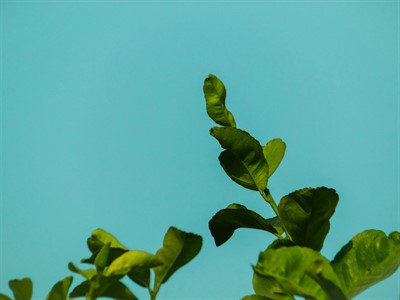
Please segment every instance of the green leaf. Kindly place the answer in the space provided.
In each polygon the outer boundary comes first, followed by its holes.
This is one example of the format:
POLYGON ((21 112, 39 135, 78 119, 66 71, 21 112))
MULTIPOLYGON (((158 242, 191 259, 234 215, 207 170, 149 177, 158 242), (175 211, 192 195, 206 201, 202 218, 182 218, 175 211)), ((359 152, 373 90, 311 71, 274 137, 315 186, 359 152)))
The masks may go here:
POLYGON ((101 271, 105 270, 104 269, 107 265, 110 252, 110 247, 111 243, 109 242, 105 244, 104 245, 98 253, 95 259, 94 263, 97 269, 101 271))
POLYGON ((7 296, 8 295, 1 294, 0 295, 0 300, 11 300, 13 299, 7 296))
POLYGON ((46 300, 65 300, 69 299, 68 296, 68 292, 73 280, 72 276, 68 276, 70 277, 65 277, 64 279, 59 281, 54 285, 49 293, 46 298, 46 300))
POLYGON ((134 267, 136 268, 132 268, 127 275, 130 279, 139 285, 147 288, 150 286, 150 270, 149 268, 141 267, 134 267))
POLYGON ((187 233, 174 227, 170 227, 165 235, 162 248, 157 251, 156 255, 163 263, 163 264, 155 268, 155 282, 160 285, 168 280, 174 272, 192 260, 199 252, 202 246, 202 237, 192 233, 187 233))
POLYGON ((106 276, 117 275, 124 275, 128 273, 133 267, 139 267, 152 268, 160 265, 164 262, 156 256, 152 254, 142 251, 128 251, 123 254, 112 262, 108 268, 105 273, 106 276))
POLYGON ((309 248, 295 246, 293 247, 283 247, 276 249, 268 249, 260 254, 257 264, 254 268, 253 286, 256 294, 274 299, 293 299, 293 295, 301 296, 306 298, 322 300, 336 300, 331 298, 318 283, 305 273, 311 269, 318 263, 318 273, 326 280, 328 280, 339 287, 339 281, 328 260, 319 253, 309 248))
POLYGON ((252 137, 249 133, 239 129, 231 127, 213 127, 209 133, 218 140, 222 147, 228 151, 222 152, 219 158, 221 165, 227 174, 232 180, 246 188, 253 190, 257 190, 262 193, 265 189, 267 185, 269 172, 267 162, 264 156, 262 148, 258 141, 252 137))
POLYGON ((367 230, 355 236, 349 243, 345 245, 332 261, 332 265, 342 284, 345 294, 350 298, 354 297, 371 286, 379 282, 393 274, 398 269, 400 262, 400 232, 392 232, 388 238, 384 232, 377 230, 367 230))
POLYGON ((348 300, 348 299, 340 287, 336 284, 330 280, 324 277, 323 270, 323 266, 321 261, 316 261, 313 266, 312 266, 305 270, 305 273, 318 283, 328 296, 331 300, 348 300))
POLYGON ((241 299, 244 300, 274 300, 274 299, 263 296, 255 295, 249 295, 251 296, 246 296, 243 298, 241 299))
POLYGON ((75 298, 80 297, 86 297, 89 299, 95 299, 100 297, 104 297, 116 299, 133 300, 139 299, 131 292, 127 286, 117 279, 121 277, 105 277, 100 275, 96 275, 89 281, 85 281, 80 284, 74 288, 69 297, 75 298))
POLYGON ((269 232, 273 234, 277 234, 276 229, 264 218, 255 212, 248 209, 245 206, 237 204, 232 204, 225 209, 221 210, 215 214, 209 223, 209 228, 217 246, 219 246, 226 242, 233 234, 236 229, 243 228, 249 228, 263 230, 269 232))
POLYGON ((15 300, 30 300, 32 296, 33 290, 33 285, 31 279, 27 278, 24 278, 19 280, 20 279, 10 280, 9 282, 9 286, 13 293, 15 300))
POLYGON ((90 279, 97 274, 96 270, 92 269, 82 270, 75 265, 71 262, 68 265, 68 269, 72 272, 82 275, 84 278, 89 279, 90 279))
POLYGON ((330 226, 329 220, 335 210, 338 200, 338 196, 334 190, 323 187, 318 188, 308 188, 296 191, 282 198, 278 206, 278 210, 281 221, 285 226, 294 242, 298 245, 308 247, 318 251, 322 248, 324 240, 329 230, 330 226))
POLYGON ((269 176, 270 178, 279 165, 283 158, 285 153, 286 148, 286 144, 280 139, 278 138, 276 139, 271 140, 266 144, 267 145, 262 147, 265 159, 266 159, 268 164, 269 170, 269 176))
POLYGON ((92 232, 92 233, 91 237, 89 237, 87 242, 89 248, 92 253, 99 252, 104 245, 108 243, 110 243, 110 248, 117 248, 125 250, 129 250, 119 242, 113 235, 102 229, 97 229, 92 232))
POLYGON ((228 111, 225 105, 226 91, 224 84, 215 76, 210 74, 205 80, 203 88, 204 93, 206 101, 206 105, 207 113, 213 121, 214 120, 217 124, 224 126, 236 127, 235 119, 232 113, 228 111))

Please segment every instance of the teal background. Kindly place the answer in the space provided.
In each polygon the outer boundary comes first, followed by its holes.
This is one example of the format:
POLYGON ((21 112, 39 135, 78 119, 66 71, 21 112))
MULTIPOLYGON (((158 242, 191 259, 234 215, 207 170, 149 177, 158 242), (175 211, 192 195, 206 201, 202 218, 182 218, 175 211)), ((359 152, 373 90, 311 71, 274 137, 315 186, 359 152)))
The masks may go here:
MULTIPOLYGON (((1 214, 0 291, 9 294, 7 280, 27 276, 34 280, 34 299, 43 299, 53 284, 69 274, 66 263, 90 256, 85 241, 93 229, 100 227, 112 232, 126 247, 154 252, 162 245, 162 238, 170 225, 203 235, 204 247, 196 259, 175 274, 161 290, 158 299, 236 299, 252 293, 251 264, 255 264, 258 255, 274 238, 267 233, 240 229, 226 245, 216 248, 208 229, 208 220, 219 210, 234 202, 238 202, 271 218, 272 211, 257 194, 232 183, 217 162, 221 147, 207 132, 215 124, 206 116, 202 85, 206 76, 211 72, 223 80, 228 90, 227 105, 234 114, 239 127, 248 131, 262 143, 279 136, 287 143, 286 157, 268 185, 276 200, 294 190, 306 187, 326 186, 335 188, 341 197, 322 253, 330 259, 354 234, 373 227, 389 233, 400 228, 399 187, 399 127, 399 1, 393 1, 101 1, 1 1, 1 214)), ((356 299, 398 299, 400 292, 399 273, 372 288, 356 299)), ((140 299, 147 299, 146 291, 131 285, 140 299)), ((82 280, 76 276, 74 285, 82 280)))

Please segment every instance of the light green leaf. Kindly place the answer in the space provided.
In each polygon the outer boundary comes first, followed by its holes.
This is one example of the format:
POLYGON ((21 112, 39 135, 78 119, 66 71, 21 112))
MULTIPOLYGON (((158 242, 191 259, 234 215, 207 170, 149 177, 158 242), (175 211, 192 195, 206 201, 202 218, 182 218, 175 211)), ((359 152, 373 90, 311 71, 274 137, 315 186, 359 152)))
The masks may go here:
POLYGON ((125 250, 129 250, 119 242, 113 235, 102 229, 97 229, 92 232, 92 233, 91 237, 89 237, 87 242, 89 248, 92 253, 100 251, 103 246, 108 243, 110 243, 110 248, 119 248, 125 250))
POLYGON ((301 296, 306 298, 322 300, 336 300, 331 298, 318 283, 304 272, 312 268, 318 263, 319 269, 319 274, 337 286, 340 286, 339 281, 328 260, 319 253, 309 248, 295 246, 293 247, 283 247, 276 249, 268 249, 260 254, 257 264, 254 268, 253 286, 256 294, 274 299, 293 299, 293 295, 301 296))
POLYGON ((270 178, 279 165, 283 158, 285 153, 286 145, 281 139, 277 138, 277 139, 270 140, 266 145, 262 147, 265 159, 266 159, 268 164, 269 170, 269 176, 270 178))
POLYGON ((226 91, 224 84, 215 76, 210 74, 205 80, 203 88, 204 93, 206 101, 206 105, 207 113, 213 121, 214 120, 217 124, 224 126, 236 127, 235 119, 232 113, 228 111, 225 105, 226 91))
POLYGON ((350 298, 352 298, 371 286, 379 282, 393 274, 398 269, 400 262, 400 232, 392 232, 388 238, 384 232, 377 230, 367 230, 355 236, 349 243, 345 245, 332 261, 332 265, 342 284, 345 294, 350 298))
POLYGON ((46 298, 46 300, 65 300, 69 299, 68 296, 68 292, 73 280, 72 276, 69 276, 59 281, 54 285, 49 293, 46 298))
POLYGON ((161 265, 163 261, 154 255, 143 251, 133 250, 135 251, 130 251, 126 252, 112 262, 108 268, 105 272, 105 276, 118 275, 124 275, 128 273, 132 268, 136 267, 140 267, 151 268, 161 265))
POLYGON ((273 234, 277 234, 276 229, 264 218, 255 212, 248 209, 245 206, 237 204, 232 204, 225 209, 220 210, 217 214, 213 216, 209 223, 209 228, 217 246, 219 246, 226 242, 233 234, 236 229, 243 228, 249 228, 263 230, 269 232, 273 234))
POLYGON ((257 190, 262 193, 265 189, 267 185, 269 172, 267 162, 264 156, 262 148, 258 141, 252 137, 249 133, 239 129, 231 127, 213 127, 209 133, 218 140, 222 147, 228 151, 222 152, 219 158, 221 165, 227 174, 232 180, 246 188, 253 190, 257 190))
POLYGON ((202 237, 192 233, 187 233, 174 227, 170 227, 165 235, 162 248, 157 251, 156 256, 164 263, 154 269, 155 273, 155 282, 159 285, 166 282, 174 272, 192 260, 199 252, 202 246, 202 237))
POLYGON ((0 295, 0 300, 11 300, 13 299, 7 296, 8 295, 1 294, 0 295))
POLYGON ((75 265, 71 262, 68 265, 68 269, 72 272, 82 275, 83 277, 87 279, 91 279, 93 276, 97 274, 96 270, 92 269, 82 270, 75 265))
POLYGON ((30 300, 32 296, 33 290, 33 285, 31 279, 27 278, 25 278, 18 280, 20 279, 10 280, 9 282, 9 286, 13 293, 14 297, 15 300, 30 300))
POLYGON ((324 240, 329 230, 330 226, 329 220, 335 210, 338 200, 338 196, 334 190, 324 187, 318 188, 307 188, 296 191, 282 198, 278 206, 278 210, 281 221, 285 226, 294 242, 299 245, 311 248, 318 251, 322 248, 324 240))

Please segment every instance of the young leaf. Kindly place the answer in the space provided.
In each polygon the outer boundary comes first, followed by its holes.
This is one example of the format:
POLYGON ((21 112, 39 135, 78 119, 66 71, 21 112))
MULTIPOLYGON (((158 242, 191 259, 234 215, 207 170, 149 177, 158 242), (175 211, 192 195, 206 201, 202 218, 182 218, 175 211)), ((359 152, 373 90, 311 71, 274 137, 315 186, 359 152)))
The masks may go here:
POLYGON ((94 263, 97 269, 103 271, 107 264, 110 252, 110 242, 109 242, 105 244, 104 245, 99 252, 96 257, 94 263))
POLYGON ((174 227, 170 227, 165 235, 163 243, 163 248, 161 248, 157 251, 156 256, 158 258, 164 263, 154 269, 155 273, 155 281, 158 286, 166 282, 174 272, 192 260, 199 252, 202 246, 202 237, 191 233, 187 233, 174 227))
POLYGON ((226 91, 224 84, 215 76, 210 74, 205 80, 203 88, 204 93, 206 101, 206 106, 207 112, 211 119, 215 121, 218 124, 224 126, 236 127, 235 120, 231 112, 228 111, 225 105, 226 91))
POLYGON ((27 278, 25 278, 18 280, 20 279, 10 280, 9 282, 9 286, 13 293, 14 297, 15 300, 30 300, 32 296, 33 290, 33 285, 31 279, 27 278))
POLYGON ((322 300, 337 300, 331 298, 318 283, 306 274, 305 272, 311 268, 317 263, 319 264, 319 274, 340 288, 339 281, 328 260, 321 255, 320 253, 304 247, 295 246, 293 247, 283 247, 276 249, 268 249, 260 254, 259 260, 254 268, 254 276, 253 285, 254 289, 257 294, 275 299, 293 299, 293 295, 301 296, 306 298, 322 300))
POLYGON ((125 250, 129 250, 119 242, 113 235, 102 229, 97 229, 92 232, 92 233, 91 237, 89 237, 87 242, 89 248, 92 253, 100 251, 103 246, 108 243, 110 243, 110 247, 113 248, 117 248, 125 250))
POLYGON ((209 223, 209 228, 217 246, 219 246, 226 242, 233 234, 236 229, 243 228, 248 228, 264 230, 273 234, 277 234, 278 232, 270 222, 255 212, 248 209, 245 206, 237 204, 230 204, 226 209, 220 210, 217 214, 213 216, 209 223))
POLYGON ((222 147, 228 151, 222 152, 219 158, 221 164, 227 174, 232 180, 246 188, 253 190, 257 190, 262 193, 265 189, 267 185, 269 171, 267 162, 264 156, 262 148, 258 141, 252 137, 249 133, 239 129, 230 127, 213 127, 209 133, 218 140, 222 147))
POLYGON ((59 281, 54 285, 49 293, 46 298, 46 300, 65 300, 69 299, 68 296, 68 292, 71 285, 73 279, 72 276, 69 276, 59 281))
POLYGON ((146 252, 142 251, 128 251, 123 254, 112 262, 108 268, 105 273, 106 276, 117 275, 124 275, 128 273, 133 267, 139 267, 152 268, 160 265, 164 262, 156 256, 146 252))
POLYGON ((371 286, 379 282, 393 274, 398 269, 400 262, 400 232, 392 232, 388 238, 384 232, 377 230, 367 230, 355 236, 349 243, 345 245, 332 261, 332 265, 342 284, 345 294, 350 298, 352 298, 371 286))
POLYGON ((281 221, 285 226, 293 240, 297 245, 308 247, 318 251, 322 248, 324 240, 329 230, 330 226, 329 220, 335 210, 338 200, 338 196, 334 190, 323 187, 318 188, 308 188, 296 191, 282 198, 278 206, 278 210, 281 221))
POLYGON ((262 147, 265 158, 267 161, 269 169, 269 176, 270 178, 279 165, 282 160, 285 153, 286 145, 281 139, 277 138, 277 139, 270 140, 266 145, 262 147))

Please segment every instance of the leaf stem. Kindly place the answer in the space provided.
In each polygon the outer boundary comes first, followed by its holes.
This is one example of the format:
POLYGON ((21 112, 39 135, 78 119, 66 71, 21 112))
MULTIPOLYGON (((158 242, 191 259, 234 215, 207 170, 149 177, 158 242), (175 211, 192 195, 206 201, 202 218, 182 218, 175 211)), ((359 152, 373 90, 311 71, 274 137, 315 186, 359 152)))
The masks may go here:
MULTIPOLYGON (((260 193, 263 198, 271 207, 280 221, 280 217, 276 203, 273 198, 268 188, 266 188, 262 194, 260 191, 260 193)), ((292 240, 292 239, 285 226, 282 221, 281 223, 282 227, 286 235, 286 239, 287 237, 291 242, 292 240)))

